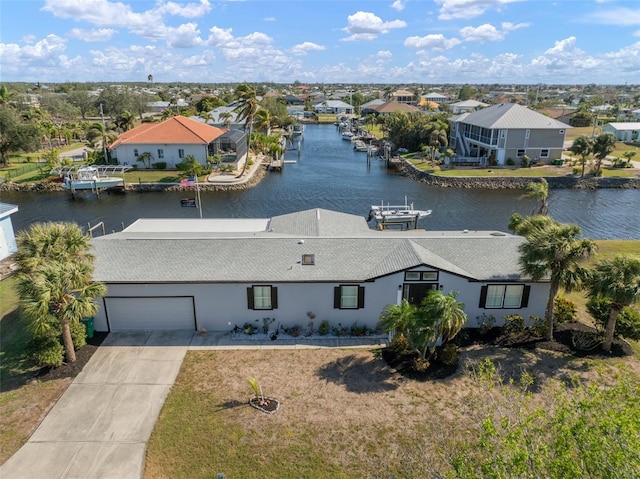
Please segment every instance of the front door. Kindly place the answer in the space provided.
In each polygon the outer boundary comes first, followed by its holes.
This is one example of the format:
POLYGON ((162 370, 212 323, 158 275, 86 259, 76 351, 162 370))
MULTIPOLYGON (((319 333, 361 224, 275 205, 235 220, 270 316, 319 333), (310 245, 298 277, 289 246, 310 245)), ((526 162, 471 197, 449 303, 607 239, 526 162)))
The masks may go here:
POLYGON ((419 305, 430 290, 437 289, 438 285, 437 283, 405 283, 403 287, 403 299, 407 300, 410 304, 419 305))

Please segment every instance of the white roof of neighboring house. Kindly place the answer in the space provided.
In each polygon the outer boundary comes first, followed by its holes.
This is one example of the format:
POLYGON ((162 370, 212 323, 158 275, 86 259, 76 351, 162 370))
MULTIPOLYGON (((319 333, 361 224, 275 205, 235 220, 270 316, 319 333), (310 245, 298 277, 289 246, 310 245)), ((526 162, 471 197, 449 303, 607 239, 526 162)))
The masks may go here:
POLYGON ((463 108, 468 108, 485 107, 490 105, 488 104, 474 100, 464 100, 466 101, 462 101, 452 104, 452 106, 463 108))
POLYGON ((451 118, 450 121, 455 122, 461 122, 490 129, 566 129, 571 127, 566 124, 534 111, 528 108, 515 103, 501 103, 474 112, 466 113, 451 118))
POLYGON ((353 108, 353 106, 343 101, 339 100, 328 100, 325 102, 318 103, 314 105, 314 108, 325 108, 323 107, 332 108, 353 108))
POLYGON ((520 281, 524 279, 520 270, 518 247, 526 240, 522 237, 499 232, 399 230, 376 231, 370 228, 364 217, 322 209, 312 209, 266 219, 232 220, 142 220, 123 231, 92 239, 92 245, 96 258, 95 280, 111 283, 232 282, 364 282, 411 268, 426 265, 477 281, 520 281), (315 265, 302 265, 302 254, 314 254, 315 265))
POLYGON ((631 131, 640 130, 640 122, 614 122, 603 125, 605 126, 610 126, 614 129, 618 131, 631 131))

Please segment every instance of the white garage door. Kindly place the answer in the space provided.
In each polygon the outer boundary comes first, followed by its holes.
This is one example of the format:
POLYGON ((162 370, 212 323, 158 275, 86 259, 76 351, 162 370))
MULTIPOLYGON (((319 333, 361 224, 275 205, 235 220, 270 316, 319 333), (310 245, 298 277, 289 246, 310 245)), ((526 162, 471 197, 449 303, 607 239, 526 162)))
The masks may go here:
POLYGON ((111 331, 141 330, 195 330, 194 306, 193 297, 137 297, 133 298, 115 297, 104 297, 109 326, 111 331))

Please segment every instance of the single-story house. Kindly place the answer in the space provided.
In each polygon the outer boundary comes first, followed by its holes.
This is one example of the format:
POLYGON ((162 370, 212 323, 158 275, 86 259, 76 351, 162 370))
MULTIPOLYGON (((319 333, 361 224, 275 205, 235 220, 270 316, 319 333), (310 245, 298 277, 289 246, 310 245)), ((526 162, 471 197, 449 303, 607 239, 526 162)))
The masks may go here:
POLYGON ((390 115, 396 112, 403 112, 408 113, 417 112, 421 111, 417 107, 406 103, 400 103, 394 100, 390 100, 378 105, 373 105, 368 108, 373 114, 378 115, 390 115))
POLYGON ((317 113, 334 114, 354 114, 354 107, 346 102, 339 100, 327 100, 320 103, 313 104, 314 111, 317 113))
MULTIPOLYGON (((147 111, 154 113, 160 113, 167 109, 172 104, 168 101, 154 101, 147 103, 147 111)), ((189 103, 182 99, 178 99, 174 105, 178 107, 188 107, 189 103)))
POLYGON ((152 161, 165 162, 168 168, 173 168, 187 155, 193 155, 198 162, 205 165, 208 157, 216 154, 216 145, 215 140, 224 134, 227 130, 214 127, 183 116, 176 116, 159 123, 143 123, 139 126, 121 134, 116 141, 109 146, 112 156, 117 159, 120 164, 138 165, 143 166, 138 162, 141 155, 147 152, 151 154, 152 161))
POLYGON ((284 327, 304 326, 308 320, 307 312, 313 312, 318 322, 326 320, 335 325, 350 326, 354 323, 374 328, 383 309, 387 304, 399 304, 403 298, 417 305, 431 288, 447 293, 456 291, 468 317, 467 327, 478 327, 483 315, 495 317, 498 326, 505 315, 518 314, 526 318, 543 315, 549 290, 549 281, 535 282, 521 273, 518 248, 526 239, 496 231, 472 231, 376 230, 371 228, 364 217, 322 209, 312 209, 263 219, 140 219, 122 231, 92 239, 92 248, 96 258, 94 279, 106 283, 107 295, 98 299, 99 311, 94 319, 97 331, 200 329, 223 331, 268 317, 284 327))
POLYGON ((18 206, 16 205, 0 202, 0 260, 2 260, 17 252, 17 246, 11 216, 18 211, 18 206))
POLYGON ((611 133, 620 141, 629 142, 640 139, 639 135, 640 131, 640 122, 629 122, 625 123, 614 122, 605 124, 602 128, 602 133, 611 133))
POLYGON ((375 99, 361 105, 360 107, 361 115, 365 116, 372 113, 376 113, 375 107, 376 107, 385 103, 386 101, 382 99, 375 99))
POLYGON ((511 158, 517 165, 526 154, 530 159, 545 162, 561 158, 564 144, 565 133, 571 126, 534 111, 515 103, 502 103, 476 111, 466 113, 450 118, 450 147, 455 151, 458 158, 477 159, 480 163, 493 158, 498 165, 505 165, 511 158))
POLYGON ((474 100, 466 100, 464 101, 457 102, 450 105, 450 109, 453 114, 459 114, 467 112, 475 111, 489 106, 489 104, 474 100))
POLYGON ((431 92, 429 93, 421 96, 421 98, 425 99, 427 101, 431 101, 439 104, 442 103, 449 103, 451 102, 451 98, 444 94, 436 92, 431 92))

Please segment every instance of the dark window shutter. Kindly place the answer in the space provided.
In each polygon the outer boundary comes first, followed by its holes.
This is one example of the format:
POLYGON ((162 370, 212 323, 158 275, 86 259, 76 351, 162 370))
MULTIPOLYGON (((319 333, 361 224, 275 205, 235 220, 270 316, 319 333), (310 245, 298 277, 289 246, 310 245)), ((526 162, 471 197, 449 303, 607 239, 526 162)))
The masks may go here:
POLYGON ((248 308, 250 309, 254 309, 254 298, 253 287, 249 287, 247 288, 247 292, 248 308))
POLYGON ((523 308, 528 306, 529 297, 530 293, 530 286, 526 285, 525 285, 523 289, 523 292, 521 302, 521 307, 523 308))
POLYGON ((486 303, 487 292, 488 286, 482 286, 481 289, 479 305, 480 308, 484 308, 486 303))
POLYGON ((278 307, 278 300, 277 287, 271 287, 271 305, 272 309, 277 309, 278 307))
POLYGON ((341 300, 341 287, 339 286, 334 288, 334 308, 340 308, 341 300))
POLYGON ((361 286, 358 289, 358 308, 364 308, 364 298, 365 288, 361 286))

